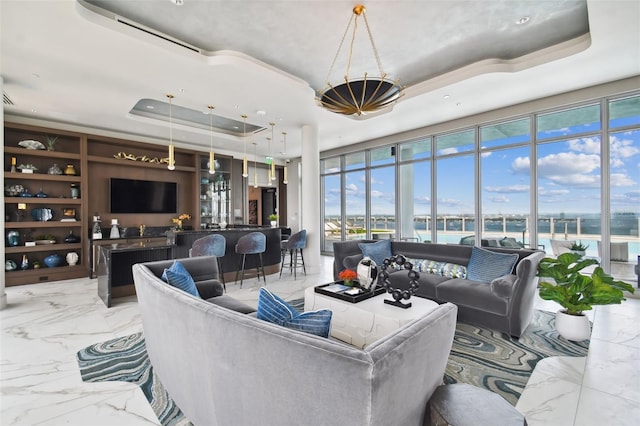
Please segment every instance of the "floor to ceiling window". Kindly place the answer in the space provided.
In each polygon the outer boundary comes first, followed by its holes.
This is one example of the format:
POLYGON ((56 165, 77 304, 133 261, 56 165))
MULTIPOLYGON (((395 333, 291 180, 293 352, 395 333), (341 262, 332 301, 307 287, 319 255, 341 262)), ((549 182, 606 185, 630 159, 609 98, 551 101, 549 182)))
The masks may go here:
POLYGON ((436 136, 435 142, 436 192, 436 243, 459 243, 463 241, 468 241, 469 226, 475 216, 475 191, 474 187, 475 177, 475 162, 474 158, 475 140, 475 130, 471 129, 460 132, 436 136))
POLYGON ((484 244, 490 246, 524 247, 530 245, 530 183, 531 175, 529 166, 530 150, 530 135, 531 121, 528 117, 508 122, 493 124, 480 127, 480 151, 482 232, 481 236, 484 244))
MULTIPOLYGON (((615 276, 634 276, 633 264, 640 264, 640 106, 640 96, 612 100, 608 104, 609 150, 608 154, 610 167, 609 175, 610 185, 610 243, 608 255, 610 262, 610 272, 615 276)), ((598 249, 599 256, 604 254, 603 246, 598 249)))
POLYGON ((563 252, 572 241, 588 245, 585 255, 600 259, 604 268, 618 278, 636 280, 633 270, 640 252, 640 94, 594 100, 583 104, 529 113, 490 123, 479 123, 473 126, 327 158, 323 160, 325 251, 332 251, 329 241, 359 238, 392 238, 396 240, 515 247, 536 247, 553 256, 563 252))
POLYGON ((429 160, 431 156, 431 138, 426 138, 421 140, 400 144, 398 148, 398 214, 397 239, 408 241, 430 241, 432 225, 431 216, 431 164, 429 160))
POLYGON ((376 149, 370 151, 370 176, 369 180, 370 188, 370 211, 369 226, 370 236, 374 239, 392 239, 396 237, 396 210, 395 147, 384 147, 376 149))
POLYGON ((538 192, 538 219, 549 223, 538 230, 538 241, 546 246, 547 254, 558 255, 567 250, 569 244, 578 243, 588 246, 586 253, 590 256, 597 256, 597 243, 601 238, 601 175, 600 104, 593 104, 539 115, 536 118, 538 192))

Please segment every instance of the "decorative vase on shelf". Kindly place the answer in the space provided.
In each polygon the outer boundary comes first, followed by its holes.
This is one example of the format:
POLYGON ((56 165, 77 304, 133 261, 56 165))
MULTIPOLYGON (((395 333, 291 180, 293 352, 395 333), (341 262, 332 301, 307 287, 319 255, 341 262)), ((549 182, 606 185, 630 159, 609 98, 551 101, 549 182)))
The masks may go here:
POLYGON ((60 254, 52 254, 46 257, 45 256, 44 262, 46 266, 51 268, 56 267, 62 266, 64 264, 65 260, 60 254))
POLYGON ((74 235, 72 230, 70 230, 68 236, 64 238, 65 243, 76 243, 80 242, 80 237, 74 235))
POLYGON ((48 170, 48 174, 53 175, 62 175, 63 173, 59 166, 58 165, 54 163, 48 170))
POLYGON ((64 174, 67 175, 76 175, 76 171, 73 165, 74 164, 67 164, 66 169, 65 167, 64 174))
POLYGON ((13 247, 18 246, 20 242, 20 235, 18 231, 14 230, 10 230, 7 234, 7 240, 8 246, 13 247))
POLYGON ((26 270, 29 269, 29 262, 28 258, 26 254, 24 254, 22 260, 21 264, 21 268, 22 270, 26 270))
POLYGON ((77 253, 73 252, 69 252, 66 256, 66 260, 69 266, 75 266, 77 263, 79 258, 77 253))
POLYGON ((5 261, 5 271, 14 271, 17 269, 17 265, 15 261, 9 259, 5 261))

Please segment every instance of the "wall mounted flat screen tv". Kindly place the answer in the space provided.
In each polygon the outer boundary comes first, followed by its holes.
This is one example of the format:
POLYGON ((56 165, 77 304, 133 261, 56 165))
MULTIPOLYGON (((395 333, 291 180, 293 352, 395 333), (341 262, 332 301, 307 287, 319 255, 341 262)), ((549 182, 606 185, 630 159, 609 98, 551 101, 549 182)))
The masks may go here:
POLYGON ((167 182, 114 178, 110 178, 110 213, 177 213, 177 183, 173 182, 167 182))

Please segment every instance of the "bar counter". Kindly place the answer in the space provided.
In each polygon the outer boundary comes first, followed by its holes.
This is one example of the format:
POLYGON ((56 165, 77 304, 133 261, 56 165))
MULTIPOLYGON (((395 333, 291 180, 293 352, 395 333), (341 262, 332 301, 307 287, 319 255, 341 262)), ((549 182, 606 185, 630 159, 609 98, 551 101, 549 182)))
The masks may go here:
MULTIPOLYGON (((230 282, 235 280, 236 271, 241 268, 242 255, 235 254, 235 246, 238 242, 239 238, 252 232, 260 232, 266 235, 266 249, 262 256, 264 269, 266 274, 278 273, 281 260, 280 242, 281 242, 281 228, 259 227, 232 227, 234 228, 184 231, 171 231, 167 232, 167 243, 174 243, 174 258, 180 258, 189 257, 189 250, 197 239, 216 233, 224 236, 226 240, 226 249, 225 256, 221 258, 222 269, 224 270, 225 281, 230 282)), ((246 257, 245 273, 255 273, 255 269, 258 261, 258 256, 252 255, 246 257)))

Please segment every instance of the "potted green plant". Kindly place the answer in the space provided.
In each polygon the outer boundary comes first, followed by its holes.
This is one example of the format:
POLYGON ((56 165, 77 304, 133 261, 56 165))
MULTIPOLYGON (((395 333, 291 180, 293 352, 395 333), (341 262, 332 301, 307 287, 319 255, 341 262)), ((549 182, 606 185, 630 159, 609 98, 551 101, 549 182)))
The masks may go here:
POLYGON ((560 335, 569 340, 579 341, 587 339, 590 334, 590 327, 588 318, 584 315, 584 311, 591 310, 594 305, 618 304, 625 300, 623 291, 634 292, 634 288, 629 284, 622 281, 615 280, 604 272, 597 259, 586 259, 576 253, 565 253, 555 258, 546 257, 539 263, 537 276, 541 278, 551 278, 553 282, 540 280, 539 284, 540 288, 539 294, 543 300, 552 300, 560 304, 562 308, 556 315, 556 329, 560 335), (585 268, 596 265, 590 275, 582 272, 585 268))
POLYGON ((570 250, 571 252, 584 256, 589 245, 585 245, 580 241, 576 242, 578 243, 575 242, 571 245, 570 250))
POLYGON ((278 215, 274 213, 269 215, 268 218, 270 221, 271 227, 277 227, 278 215))

